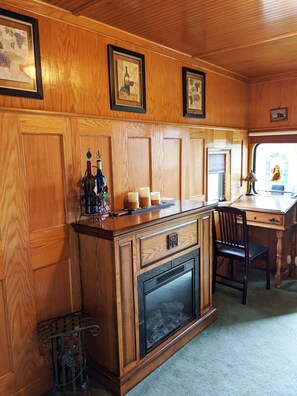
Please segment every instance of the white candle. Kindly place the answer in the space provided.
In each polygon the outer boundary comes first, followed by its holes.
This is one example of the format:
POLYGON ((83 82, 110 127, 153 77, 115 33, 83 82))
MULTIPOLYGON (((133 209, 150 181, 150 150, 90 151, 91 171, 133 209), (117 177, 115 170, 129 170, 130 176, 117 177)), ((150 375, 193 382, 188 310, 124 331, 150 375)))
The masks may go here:
POLYGON ((150 188, 148 187, 140 187, 139 193, 139 197, 142 198, 149 198, 150 196, 150 188))
POLYGON ((139 201, 138 192, 128 192, 128 202, 130 203, 134 203, 139 201))
POLYGON ((151 192, 151 200, 158 201, 160 201, 160 192, 151 192))

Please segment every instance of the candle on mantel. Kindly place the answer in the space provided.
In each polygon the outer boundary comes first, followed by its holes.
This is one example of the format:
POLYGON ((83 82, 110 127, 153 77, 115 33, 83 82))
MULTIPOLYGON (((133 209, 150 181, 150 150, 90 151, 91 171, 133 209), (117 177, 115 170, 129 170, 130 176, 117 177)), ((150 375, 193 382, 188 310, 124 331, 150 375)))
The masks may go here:
POLYGON ((150 188, 148 187, 141 187, 139 191, 140 205, 141 208, 146 208, 151 206, 150 188))
POLYGON ((139 207, 139 196, 138 192, 128 192, 128 203, 129 209, 133 210, 137 210, 139 207))
POLYGON ((160 205, 161 201, 160 196, 160 192, 151 192, 151 204, 154 205, 160 205))

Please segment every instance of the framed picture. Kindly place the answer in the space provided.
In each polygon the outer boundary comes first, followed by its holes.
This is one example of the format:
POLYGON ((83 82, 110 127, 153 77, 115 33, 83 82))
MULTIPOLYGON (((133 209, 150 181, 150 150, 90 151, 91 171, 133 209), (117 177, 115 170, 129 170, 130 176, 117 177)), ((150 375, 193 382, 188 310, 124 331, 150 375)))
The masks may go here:
POLYGON ((2 9, 0 9, 0 95, 20 96, 39 99, 43 98, 42 81, 40 55, 38 25, 38 20, 33 18, 2 9))
POLYGON ((110 101, 111 109, 131 112, 146 113, 145 81, 145 72, 144 55, 117 47, 108 44, 109 73, 110 93, 110 101))
POLYGON ((184 117, 205 118, 206 115, 205 110, 205 73, 184 67, 183 68, 183 113, 184 117))
POLYGON ((288 108, 279 108, 277 109, 271 109, 270 112, 270 121, 283 121, 288 119, 288 108))

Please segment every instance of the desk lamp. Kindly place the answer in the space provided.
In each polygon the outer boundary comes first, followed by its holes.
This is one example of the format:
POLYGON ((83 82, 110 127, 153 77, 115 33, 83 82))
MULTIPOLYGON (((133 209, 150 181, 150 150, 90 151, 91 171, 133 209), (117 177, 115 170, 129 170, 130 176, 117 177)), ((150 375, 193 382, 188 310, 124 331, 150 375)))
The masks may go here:
POLYGON ((245 181, 247 181, 249 184, 249 191, 245 194, 248 195, 255 195, 256 193, 255 189, 254 184, 257 180, 255 173, 251 170, 249 174, 246 176, 245 181))

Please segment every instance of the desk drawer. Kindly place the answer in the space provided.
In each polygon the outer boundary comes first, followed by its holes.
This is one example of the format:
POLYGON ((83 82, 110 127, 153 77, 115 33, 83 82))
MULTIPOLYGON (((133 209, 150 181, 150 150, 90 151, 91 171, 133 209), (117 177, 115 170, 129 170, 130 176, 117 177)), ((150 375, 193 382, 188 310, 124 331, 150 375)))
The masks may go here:
POLYGON ((176 253, 192 246, 198 245, 198 219, 179 225, 174 225, 171 227, 165 229, 163 228, 147 234, 139 236, 140 268, 142 268, 161 259, 176 253))
POLYGON ((284 223, 284 216, 282 215, 269 213, 251 212, 247 211, 246 214, 248 223, 249 222, 260 223, 264 223, 274 225, 282 226, 284 223))

